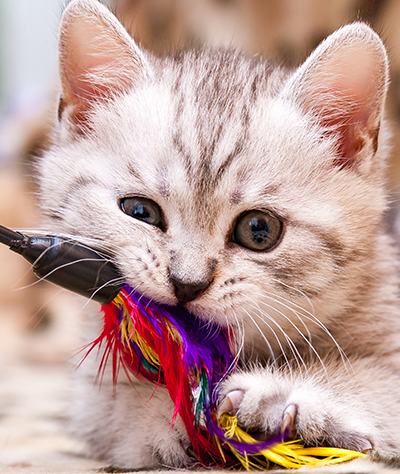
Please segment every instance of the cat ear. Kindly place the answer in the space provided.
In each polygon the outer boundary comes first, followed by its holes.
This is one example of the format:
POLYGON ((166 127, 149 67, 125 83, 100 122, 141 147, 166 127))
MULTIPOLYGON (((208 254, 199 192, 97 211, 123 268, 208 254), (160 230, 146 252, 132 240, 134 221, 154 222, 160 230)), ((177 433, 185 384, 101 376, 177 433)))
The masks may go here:
POLYGON ((97 101, 107 100, 132 88, 137 81, 144 75, 146 68, 146 58, 113 14, 96 0, 72 0, 64 12, 60 26, 59 49, 59 66, 63 95, 60 109, 71 104, 74 108, 74 113, 76 120, 97 101))
POLYGON ((388 83, 388 59, 382 42, 376 33, 366 25, 361 23, 355 23, 341 28, 326 39, 296 72, 287 83, 284 93, 295 99, 305 111, 310 113, 325 130, 327 134, 336 138, 338 145, 338 158, 337 163, 341 166, 353 165, 364 155, 361 150, 376 151, 380 124, 388 83))

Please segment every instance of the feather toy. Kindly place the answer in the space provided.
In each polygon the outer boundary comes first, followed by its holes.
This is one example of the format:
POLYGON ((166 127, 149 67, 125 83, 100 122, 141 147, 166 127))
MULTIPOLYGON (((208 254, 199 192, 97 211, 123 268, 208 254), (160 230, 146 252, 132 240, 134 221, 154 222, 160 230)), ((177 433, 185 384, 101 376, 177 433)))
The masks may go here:
POLYGON ((136 377, 142 377, 155 383, 165 385, 176 408, 172 417, 172 425, 178 414, 182 419, 199 463, 230 466, 240 463, 247 469, 267 469, 271 463, 290 468, 327 465, 365 456, 361 453, 337 448, 306 447, 299 441, 283 442, 288 433, 259 442, 238 426, 236 417, 225 414, 216 419, 219 388, 223 379, 235 370, 236 364, 234 335, 232 331, 222 327, 213 322, 204 322, 181 307, 168 307, 151 301, 125 284, 119 294, 112 302, 102 307, 104 315, 104 328, 102 334, 90 346, 89 351, 104 341, 106 346, 100 366, 102 372, 109 355, 112 355, 114 382, 120 366, 136 377))
POLYGON ((32 264, 35 275, 101 303, 104 316, 104 326, 101 334, 87 349, 88 353, 105 342, 105 349, 100 362, 99 375, 103 375, 107 361, 111 355, 114 384, 121 365, 128 376, 143 377, 157 385, 165 385, 175 407, 171 420, 172 426, 179 414, 184 424, 199 463, 204 465, 233 466, 240 464, 246 469, 266 469, 272 464, 289 468, 328 465, 360 457, 365 454, 336 448, 306 447, 299 441, 285 441, 288 433, 260 442, 238 426, 236 417, 223 413, 217 418, 217 405, 221 381, 235 370, 237 359, 235 355, 235 342, 233 332, 212 322, 204 322, 181 307, 170 307, 152 302, 132 289, 129 285, 120 283, 121 275, 108 256, 79 242, 58 236, 46 235, 28 236, 0 226, 0 242, 25 258, 32 264))

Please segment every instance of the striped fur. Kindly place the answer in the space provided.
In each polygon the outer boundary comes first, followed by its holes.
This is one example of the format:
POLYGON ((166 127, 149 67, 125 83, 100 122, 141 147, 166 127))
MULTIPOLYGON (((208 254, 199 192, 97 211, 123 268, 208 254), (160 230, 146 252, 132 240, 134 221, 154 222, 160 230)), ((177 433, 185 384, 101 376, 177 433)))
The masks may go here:
MULTIPOLYGON (((243 426, 271 433, 279 430, 286 406, 296 405, 295 431, 312 445, 321 443, 362 450, 372 448, 391 453, 400 450, 400 397, 398 393, 400 329, 396 252, 383 224, 386 205, 384 174, 388 132, 381 121, 387 85, 387 57, 383 46, 376 34, 363 24, 348 25, 328 38, 298 70, 291 72, 233 51, 194 51, 163 59, 154 58, 131 42, 127 53, 127 35, 115 18, 94 0, 72 0, 61 24, 60 47, 63 104, 53 146, 40 163, 42 211, 50 218, 51 228, 109 250, 129 283, 151 299, 168 304, 178 304, 172 276, 189 286, 206 281, 208 287, 185 306, 199 317, 235 327, 244 369, 223 383, 223 396, 239 389, 244 396, 237 415, 243 426), (233 230, 240 215, 253 209, 271 212, 281 219, 284 229, 280 241, 268 252, 254 252, 232 241, 233 230), (164 226, 157 228, 124 214, 118 204, 121 198, 138 195, 156 202, 162 211, 164 226), (95 39, 79 48, 81 31, 95 39)), ((86 441, 94 454, 118 466, 137 467, 160 463, 178 466, 192 463, 186 435, 180 422, 171 430, 169 422, 173 409, 166 393, 137 380, 132 388, 122 374, 115 393, 106 373, 101 389, 92 389, 98 363, 90 357, 79 370, 74 409, 75 429, 86 441)), ((97 336, 101 319, 95 311, 89 316, 83 339, 90 340, 97 336)))

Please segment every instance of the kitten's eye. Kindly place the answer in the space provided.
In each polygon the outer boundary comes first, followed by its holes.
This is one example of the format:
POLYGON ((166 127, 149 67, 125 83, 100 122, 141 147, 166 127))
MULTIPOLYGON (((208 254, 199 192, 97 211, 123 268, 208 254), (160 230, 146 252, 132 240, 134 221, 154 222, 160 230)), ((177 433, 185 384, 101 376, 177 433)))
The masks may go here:
POLYGON ((154 202, 148 199, 139 197, 129 197, 127 198, 123 198, 120 202, 121 208, 125 214, 152 225, 160 227, 161 225, 161 211, 158 205, 154 202))
POLYGON ((278 241, 281 235, 282 229, 282 222, 275 216, 267 212, 257 211, 250 211, 240 217, 236 224, 233 236, 233 240, 240 245, 254 251, 264 251, 272 248, 278 241))

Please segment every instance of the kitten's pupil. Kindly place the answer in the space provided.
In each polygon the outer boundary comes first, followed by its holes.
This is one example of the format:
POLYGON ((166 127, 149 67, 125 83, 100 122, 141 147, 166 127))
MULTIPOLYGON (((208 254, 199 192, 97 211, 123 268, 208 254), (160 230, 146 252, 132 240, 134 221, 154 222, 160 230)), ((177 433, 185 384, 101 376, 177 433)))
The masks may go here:
POLYGON ((280 237, 282 229, 281 221, 275 216, 269 213, 260 211, 252 211, 241 216, 236 225, 233 238, 236 243, 251 250, 258 251, 263 251, 271 249, 278 241, 280 237))
POLYGON ((145 222, 152 225, 160 227, 161 225, 161 211, 158 205, 154 202, 148 199, 139 197, 129 197, 127 198, 123 198, 120 202, 120 206, 124 213, 134 218, 145 222))
POLYGON ((265 220, 266 219, 261 218, 261 219, 255 217, 251 219, 250 224, 251 233, 253 236, 254 241, 258 244, 261 244, 268 239, 269 227, 265 220))
POLYGON ((134 217, 140 218, 143 219, 148 219, 150 216, 150 212, 148 212, 148 210, 144 208, 143 204, 139 204, 134 211, 134 217))

